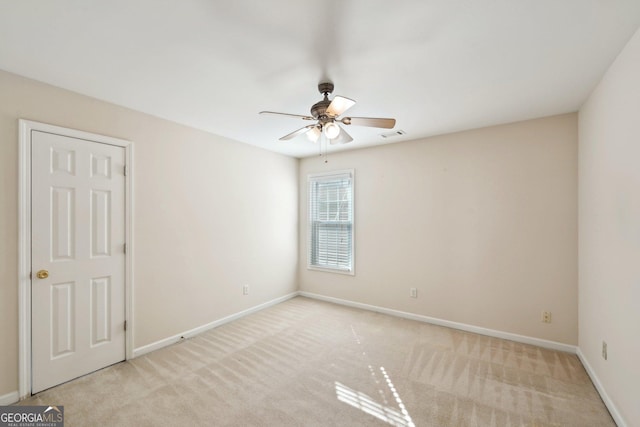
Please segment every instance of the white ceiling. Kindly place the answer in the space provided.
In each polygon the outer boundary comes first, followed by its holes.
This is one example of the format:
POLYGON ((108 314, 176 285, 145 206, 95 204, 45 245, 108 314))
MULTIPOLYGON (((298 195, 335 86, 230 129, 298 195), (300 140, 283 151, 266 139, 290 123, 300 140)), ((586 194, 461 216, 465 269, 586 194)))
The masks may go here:
POLYGON ((576 111, 640 24, 640 0, 322 0, 178 0, 0 0, 0 68, 5 70, 283 154, 300 157, 316 154, 319 148, 302 136, 290 142, 278 142, 278 138, 308 123, 294 118, 259 116, 261 109, 308 115, 310 106, 321 99, 316 86, 323 79, 335 82, 335 94, 355 99, 358 103, 348 112, 352 116, 395 117, 405 136, 385 140, 378 135, 384 130, 351 126, 347 129, 356 141, 330 150, 355 148, 576 111))

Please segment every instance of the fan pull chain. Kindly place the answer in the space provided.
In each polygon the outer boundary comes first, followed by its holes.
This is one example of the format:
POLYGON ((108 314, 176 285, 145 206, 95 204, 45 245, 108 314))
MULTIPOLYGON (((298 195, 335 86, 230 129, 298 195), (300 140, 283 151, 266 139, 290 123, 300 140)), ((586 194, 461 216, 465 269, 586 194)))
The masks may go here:
POLYGON ((323 138, 324 146, 324 162, 325 164, 328 163, 328 140, 325 136, 325 138, 323 138))
POLYGON ((324 152, 324 163, 328 163, 327 158, 327 139, 325 138, 323 138, 324 152))
POLYGON ((328 163, 328 157, 327 140, 326 138, 323 134, 320 139, 318 144, 319 146, 319 157, 324 157, 324 163, 328 163))

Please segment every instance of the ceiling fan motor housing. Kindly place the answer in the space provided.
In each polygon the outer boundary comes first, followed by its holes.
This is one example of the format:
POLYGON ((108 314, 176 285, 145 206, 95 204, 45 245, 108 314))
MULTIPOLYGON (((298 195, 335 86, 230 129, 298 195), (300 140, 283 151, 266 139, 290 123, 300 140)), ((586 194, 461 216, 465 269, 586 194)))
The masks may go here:
POLYGON ((317 119, 324 123, 330 121, 328 117, 324 114, 331 103, 327 96, 332 93, 334 89, 334 84, 329 82, 324 82, 319 84, 318 85, 318 89, 321 94, 324 95, 324 99, 318 102, 312 106, 310 111, 312 116, 317 119))
POLYGON ((332 101, 328 100, 325 96, 325 99, 313 105, 310 110, 311 114, 314 118, 322 121, 322 120, 327 118, 325 114, 326 111, 331 102, 332 101))

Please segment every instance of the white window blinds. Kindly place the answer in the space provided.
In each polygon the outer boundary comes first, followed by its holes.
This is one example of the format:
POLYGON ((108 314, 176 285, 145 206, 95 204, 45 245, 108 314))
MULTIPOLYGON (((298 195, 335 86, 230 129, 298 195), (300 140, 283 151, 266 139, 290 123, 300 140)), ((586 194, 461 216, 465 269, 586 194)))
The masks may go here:
POLYGON ((353 272, 353 220, 354 216, 353 195, 353 171, 341 171, 328 174, 309 175, 309 230, 308 263, 309 268, 315 268, 353 272))

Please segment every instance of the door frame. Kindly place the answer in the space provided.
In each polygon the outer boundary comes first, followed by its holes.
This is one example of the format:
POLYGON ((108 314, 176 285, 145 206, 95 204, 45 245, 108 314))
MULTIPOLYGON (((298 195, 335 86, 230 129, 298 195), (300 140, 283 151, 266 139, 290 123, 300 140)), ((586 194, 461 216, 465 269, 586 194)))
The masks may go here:
POLYGON ((125 149, 125 240, 126 244, 125 265, 125 319, 127 327, 125 333, 125 360, 133 359, 133 319, 133 235, 133 142, 125 140, 57 126, 23 119, 19 119, 19 213, 18 220, 19 226, 18 253, 19 351, 18 359, 19 397, 23 399, 31 395, 32 387, 31 321, 31 194, 31 140, 32 130, 122 147, 125 149))

